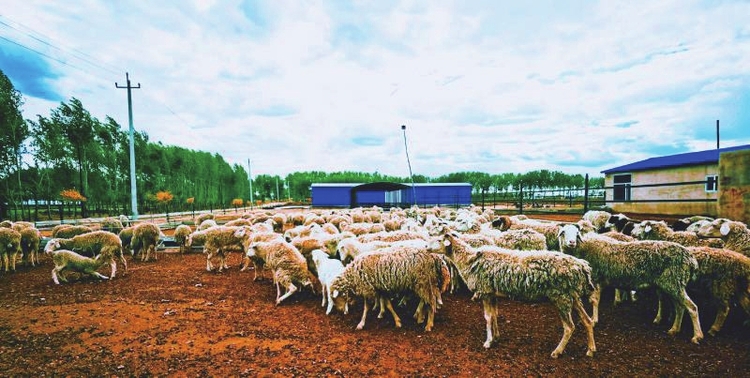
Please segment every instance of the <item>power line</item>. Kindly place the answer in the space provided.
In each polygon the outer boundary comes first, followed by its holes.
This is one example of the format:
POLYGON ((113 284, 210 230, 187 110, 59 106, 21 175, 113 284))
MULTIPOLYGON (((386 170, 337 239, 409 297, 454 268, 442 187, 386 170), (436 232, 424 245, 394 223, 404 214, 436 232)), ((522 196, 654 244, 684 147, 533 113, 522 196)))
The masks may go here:
MULTIPOLYGON (((118 68, 101 61, 97 62, 96 58, 77 49, 68 47, 63 48, 48 41, 54 41, 53 39, 24 25, 5 16, 0 15, 0 16, 14 23, 27 31, 22 30, 15 26, 0 20, 0 25, 4 25, 17 31, 51 48, 73 55, 77 54, 80 55, 75 57, 93 66, 117 75, 122 71, 118 68), (76 54, 73 54, 64 50, 69 49, 76 54), (112 68, 105 67, 104 65, 108 65, 112 68)), ((56 40, 55 42, 59 44, 56 40)))
MULTIPOLYGON (((105 62, 100 61, 94 57, 77 49, 68 47, 64 48, 57 46, 53 43, 53 39, 33 29, 3 15, 0 15, 0 18, 3 18, 14 24, 18 25, 18 27, 10 24, 0 19, 0 25, 12 29, 49 47, 102 70, 115 74, 119 74, 122 70, 105 62), (113 67, 118 71, 115 71, 102 65, 113 67), (27 29, 22 31, 20 28, 27 29)), ((3 40, 52 60, 80 71, 94 78, 105 82, 110 80, 94 74, 90 71, 64 60, 38 50, 3 36, 0 36, 3 40)), ((189 127, 189 123, 175 112, 172 108, 162 101, 149 93, 146 93, 148 97, 161 105, 185 126, 189 127)))

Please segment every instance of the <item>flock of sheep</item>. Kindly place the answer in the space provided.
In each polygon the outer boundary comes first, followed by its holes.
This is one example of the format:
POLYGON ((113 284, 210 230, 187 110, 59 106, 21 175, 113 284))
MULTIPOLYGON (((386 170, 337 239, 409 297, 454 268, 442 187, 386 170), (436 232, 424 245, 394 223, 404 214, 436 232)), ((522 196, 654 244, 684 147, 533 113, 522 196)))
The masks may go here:
MULTIPOLYGON (((662 221, 637 220, 603 211, 589 211, 575 224, 530 219, 522 215, 502 216, 473 207, 460 209, 435 208, 383 209, 377 207, 340 210, 300 210, 293 213, 254 211, 219 226, 210 213, 196 218, 196 230, 184 224, 175 229, 174 238, 182 254, 202 245, 208 271, 228 269, 227 256, 236 252, 242 256, 242 272, 253 266, 254 281, 269 276, 276 288, 276 305, 303 288, 320 292, 328 315, 334 308, 348 314, 349 306, 360 302, 364 310, 356 329, 363 329, 369 310, 379 308, 379 319, 388 310, 398 328, 402 324, 392 302, 418 301, 414 318, 430 332, 444 293, 464 286, 483 306, 486 329, 485 348, 489 348, 499 335, 499 301, 505 298, 523 301, 550 301, 558 311, 563 327, 563 337, 550 356, 562 355, 575 327, 573 312, 579 317, 587 335, 587 356, 595 355, 594 326, 599 320, 599 297, 604 286, 616 288, 616 303, 646 288, 655 288, 660 303, 653 323, 659 323, 664 317, 663 298, 672 303, 673 324, 667 333, 678 334, 686 310, 693 326, 692 342, 698 344, 703 337, 696 304, 688 295, 687 287, 709 296, 717 307, 717 317, 707 333, 716 335, 735 302, 750 316, 750 231, 744 223, 721 218, 690 217, 669 225, 662 221), (592 305, 591 316, 586 310, 584 300, 592 305)), ((86 226, 58 225, 43 250, 53 258, 52 281, 65 281, 64 271, 74 271, 104 279, 115 278, 118 260, 127 272, 126 253, 146 261, 157 258, 157 246, 164 236, 157 225, 145 221, 126 228, 120 219, 107 218, 98 231, 86 226), (109 263, 111 272, 109 278, 98 271, 109 263)), ((16 261, 22 259, 32 266, 38 264, 41 235, 31 222, 0 222, 0 253, 5 271, 15 270, 16 261)))

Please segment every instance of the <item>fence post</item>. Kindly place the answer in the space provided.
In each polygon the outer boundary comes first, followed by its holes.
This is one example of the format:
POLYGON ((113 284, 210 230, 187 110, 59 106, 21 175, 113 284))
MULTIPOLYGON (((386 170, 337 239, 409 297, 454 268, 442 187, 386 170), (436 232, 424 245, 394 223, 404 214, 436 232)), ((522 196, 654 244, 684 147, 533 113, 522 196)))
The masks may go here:
POLYGON ((588 210, 589 201, 588 203, 589 192, 589 175, 587 174, 585 175, 584 192, 584 212, 585 214, 588 210))

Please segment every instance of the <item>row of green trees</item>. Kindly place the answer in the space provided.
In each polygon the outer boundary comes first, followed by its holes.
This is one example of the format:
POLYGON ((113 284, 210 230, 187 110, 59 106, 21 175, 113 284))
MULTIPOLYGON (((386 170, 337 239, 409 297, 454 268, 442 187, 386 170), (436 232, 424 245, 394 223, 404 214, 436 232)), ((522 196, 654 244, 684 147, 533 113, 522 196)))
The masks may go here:
MULTIPOLYGON (((129 134, 111 117, 100 120, 90 114, 79 99, 73 98, 52 110, 48 116, 38 115, 35 120, 24 120, 20 112, 24 98, 0 70, 0 219, 36 218, 40 207, 50 215, 58 202, 71 199, 60 194, 73 189, 80 195, 78 203, 82 217, 89 216, 89 208, 99 213, 130 214, 129 134), (35 215, 20 209, 36 208, 35 215)), ((239 199, 250 200, 250 183, 245 168, 238 164, 230 165, 219 155, 150 141, 146 132, 137 132, 134 137, 136 158, 137 186, 139 210, 162 210, 164 204, 157 194, 169 193, 172 210, 204 209, 236 206, 239 199)), ((284 177, 276 175, 258 175, 252 179, 252 196, 255 201, 276 200, 305 201, 309 199, 311 183, 364 183, 381 181, 410 182, 411 178, 388 176, 377 173, 308 171, 291 173, 284 177)), ((442 182, 469 182, 477 193, 508 192, 523 186, 524 190, 548 188, 566 189, 583 187, 585 177, 544 170, 520 174, 506 173, 495 175, 479 172, 458 172, 434 178, 416 174, 413 178, 416 183, 442 182)))

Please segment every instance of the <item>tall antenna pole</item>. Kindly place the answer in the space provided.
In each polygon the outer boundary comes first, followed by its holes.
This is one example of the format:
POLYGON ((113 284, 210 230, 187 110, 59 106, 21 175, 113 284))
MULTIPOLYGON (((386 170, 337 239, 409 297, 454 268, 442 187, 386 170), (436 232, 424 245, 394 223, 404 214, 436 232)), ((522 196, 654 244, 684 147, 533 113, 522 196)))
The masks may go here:
POLYGON ((129 146, 130 168, 131 199, 132 215, 132 221, 138 220, 137 195, 135 165, 134 142, 134 131, 132 109, 132 102, 131 89, 140 89, 141 87, 140 83, 135 87, 131 86, 129 75, 126 71, 126 86, 119 86, 116 81, 115 86, 118 88, 122 88, 127 89, 128 110, 129 126, 129 146))
POLYGON ((248 177, 249 181, 250 193, 251 209, 253 208, 254 204, 254 197, 252 185, 252 176, 251 172, 250 159, 247 160, 248 172, 248 177))
POLYGON ((720 147, 720 131, 719 120, 716 120, 716 144, 718 150, 720 147))
POLYGON ((413 204, 416 205, 416 194, 414 180, 408 152, 408 149, 406 135, 406 125, 401 125, 401 128, 403 132, 403 136, 404 140, 406 156, 410 175, 412 186, 412 188, 413 204))

